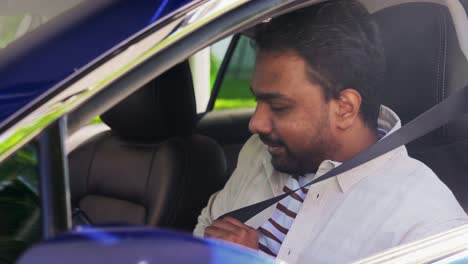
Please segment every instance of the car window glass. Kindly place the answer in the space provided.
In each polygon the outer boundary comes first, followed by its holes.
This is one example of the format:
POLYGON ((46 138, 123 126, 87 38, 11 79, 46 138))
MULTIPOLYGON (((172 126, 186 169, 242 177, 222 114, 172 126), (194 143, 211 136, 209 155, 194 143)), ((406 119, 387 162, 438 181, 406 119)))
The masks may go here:
POLYGON ((223 76, 219 76, 222 80, 217 97, 215 101, 214 108, 216 110, 249 107, 255 107, 255 100, 250 90, 250 86, 253 69, 254 67, 255 53, 254 49, 249 38, 244 36, 240 36, 226 70, 223 76))
POLYGON ((30 144, 21 149, 0 164, 0 263, 14 263, 18 256, 33 243, 39 240, 41 236, 40 221, 40 207, 39 182, 36 146, 35 144, 30 144))

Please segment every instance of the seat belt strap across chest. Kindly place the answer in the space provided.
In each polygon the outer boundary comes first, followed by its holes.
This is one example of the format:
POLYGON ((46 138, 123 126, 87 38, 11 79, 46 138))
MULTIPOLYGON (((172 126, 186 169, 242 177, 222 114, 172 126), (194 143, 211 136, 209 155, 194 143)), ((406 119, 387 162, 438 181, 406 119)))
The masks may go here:
POLYGON ((242 222, 245 222, 259 213, 300 189, 317 183, 326 180, 344 172, 352 169, 378 157, 390 151, 408 143, 452 121, 461 117, 468 112, 468 85, 464 88, 456 92, 399 129, 358 154, 352 158, 321 176, 295 190, 274 197, 233 211, 227 213, 218 218, 219 219, 229 216, 237 219, 242 222))

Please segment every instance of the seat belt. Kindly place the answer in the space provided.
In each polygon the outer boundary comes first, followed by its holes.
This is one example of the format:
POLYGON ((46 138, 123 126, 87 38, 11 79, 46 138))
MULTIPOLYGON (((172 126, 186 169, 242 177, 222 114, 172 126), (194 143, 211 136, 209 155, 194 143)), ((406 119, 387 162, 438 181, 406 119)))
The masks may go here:
POLYGON ((72 210, 72 227, 74 227, 82 225, 92 225, 92 223, 88 216, 87 215, 82 209, 78 207, 74 207, 72 210))
POLYGON ((468 85, 461 90, 456 92, 444 100, 411 121, 401 128, 369 147, 352 158, 331 170, 320 177, 304 185, 299 188, 260 202, 236 210, 226 213, 217 219, 221 219, 228 216, 236 219, 242 222, 245 222, 259 213, 300 189, 328 179, 363 164, 380 156, 396 148, 406 144, 452 121, 461 117, 468 112, 468 85))

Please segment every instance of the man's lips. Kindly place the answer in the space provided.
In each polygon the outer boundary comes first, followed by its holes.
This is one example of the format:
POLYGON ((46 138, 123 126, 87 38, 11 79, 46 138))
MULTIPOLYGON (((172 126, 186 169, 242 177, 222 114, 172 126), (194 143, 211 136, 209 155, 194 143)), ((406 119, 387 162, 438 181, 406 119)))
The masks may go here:
POLYGON ((284 151, 284 145, 280 143, 270 139, 266 137, 261 137, 262 142, 267 146, 269 153, 273 155, 278 154, 279 154, 284 151))
POLYGON ((277 155, 283 152, 284 148, 284 147, 279 145, 275 146, 273 146, 267 145, 269 153, 273 155, 277 155))

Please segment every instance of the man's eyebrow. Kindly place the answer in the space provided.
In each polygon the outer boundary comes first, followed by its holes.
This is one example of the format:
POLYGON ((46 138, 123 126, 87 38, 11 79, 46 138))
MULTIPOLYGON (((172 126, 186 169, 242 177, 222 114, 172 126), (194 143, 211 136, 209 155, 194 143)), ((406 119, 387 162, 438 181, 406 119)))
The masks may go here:
POLYGON ((276 92, 268 93, 255 93, 253 90, 252 86, 250 86, 251 93, 252 93, 257 100, 266 100, 279 99, 292 100, 289 97, 281 93, 274 93, 276 92))

